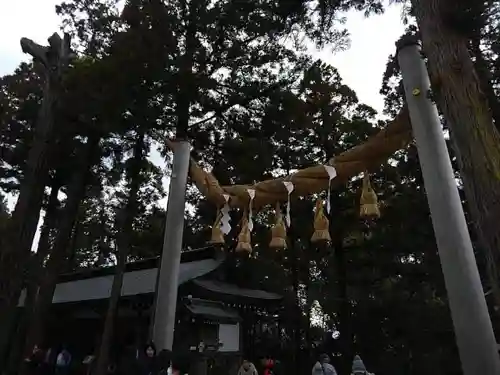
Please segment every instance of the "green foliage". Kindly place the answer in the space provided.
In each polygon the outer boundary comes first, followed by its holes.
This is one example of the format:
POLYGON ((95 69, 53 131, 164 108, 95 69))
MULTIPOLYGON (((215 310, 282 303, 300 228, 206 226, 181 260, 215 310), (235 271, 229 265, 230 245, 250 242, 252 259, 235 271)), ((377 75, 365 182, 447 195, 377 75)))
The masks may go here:
POLYGON ((13 74, 0 77, 0 106, 2 110, 0 114, 0 189, 9 192, 18 188, 18 181, 22 178, 28 150, 31 146, 33 131, 33 126, 36 121, 37 113, 42 97, 42 83, 34 66, 22 63, 13 74))

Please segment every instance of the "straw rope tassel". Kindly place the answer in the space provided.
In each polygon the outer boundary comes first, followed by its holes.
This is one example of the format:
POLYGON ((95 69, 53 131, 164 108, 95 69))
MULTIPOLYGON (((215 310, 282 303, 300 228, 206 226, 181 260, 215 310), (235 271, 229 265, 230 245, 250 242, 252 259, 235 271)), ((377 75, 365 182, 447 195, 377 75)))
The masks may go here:
POLYGON ((370 183, 369 175, 366 171, 363 177, 361 197, 360 198, 360 217, 365 218, 376 218, 380 217, 380 213, 377 196, 370 183))
POLYGON ((245 252, 251 253, 252 251, 251 240, 251 233, 249 227, 248 215, 246 211, 245 210, 241 223, 241 230, 238 236, 238 243, 235 250, 238 252, 247 251, 245 252))
POLYGON ((211 234, 211 238, 209 242, 211 244, 217 245, 221 245, 225 244, 224 235, 221 229, 221 220, 223 215, 222 214, 221 210, 218 210, 216 218, 212 228, 211 234))
POLYGON ((279 203, 276 204, 275 223, 271 230, 272 237, 269 246, 270 248, 279 249, 286 249, 287 246, 286 241, 286 235, 287 237, 286 229, 281 210, 279 203))
POLYGON ((324 215, 323 202, 321 198, 316 201, 316 210, 314 220, 314 232, 310 241, 314 243, 322 242, 326 242, 331 241, 331 237, 329 231, 329 222, 328 218, 324 215))

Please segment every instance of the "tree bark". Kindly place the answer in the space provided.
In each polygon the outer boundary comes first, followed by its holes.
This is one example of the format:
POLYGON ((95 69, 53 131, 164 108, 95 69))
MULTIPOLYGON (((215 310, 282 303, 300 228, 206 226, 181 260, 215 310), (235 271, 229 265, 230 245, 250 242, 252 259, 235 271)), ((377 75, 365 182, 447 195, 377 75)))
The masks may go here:
POLYGON ((55 228, 59 203, 58 195, 61 185, 61 180, 56 176, 53 180, 51 186, 51 190, 46 208, 45 217, 36 253, 30 259, 26 285, 26 296, 22 313, 22 319, 18 326, 18 330, 10 356, 10 365, 13 370, 15 366, 19 366, 19 361, 23 360, 22 354, 31 353, 32 346, 25 347, 26 340, 27 325, 32 319, 33 310, 38 290, 41 274, 43 270, 43 262, 49 254, 52 230, 55 228))
POLYGON ((184 16, 187 20, 186 24, 185 39, 185 51, 179 60, 179 72, 177 78, 176 109, 177 122, 176 125, 176 137, 179 139, 188 139, 190 114, 190 109, 193 96, 193 62, 196 45, 196 32, 197 28, 196 24, 197 6, 196 2, 187 3, 185 0, 182 5, 184 16))
POLYGON ((297 247, 298 245, 293 237, 291 228, 289 228, 289 251, 291 274, 291 279, 294 301, 293 321, 295 321, 293 332, 293 368, 302 369, 302 357, 301 353, 302 331, 302 311, 300 306, 299 287, 300 282, 299 277, 299 261, 298 256, 299 256, 297 247))
POLYGON ((28 259, 36 230, 45 187, 48 177, 48 160, 55 131, 54 110, 56 106, 61 86, 61 78, 73 56, 70 46, 70 38, 67 33, 62 40, 56 32, 48 39, 49 47, 41 46, 26 38, 21 38, 21 47, 24 52, 33 56, 35 62, 39 63, 44 67, 45 81, 42 104, 39 112, 32 146, 29 150, 24 178, 21 184, 18 200, 6 231, 7 235, 0 237, 0 303, 0 369, 5 368, 6 350, 10 328, 23 284, 23 267, 28 259))
POLYGON ((491 82, 491 72, 480 48, 481 37, 478 34, 471 42, 471 52, 474 58, 474 66, 478 76, 481 85, 481 89, 485 94, 488 100, 495 126, 497 130, 500 130, 500 103, 491 82))
MULTIPOLYGON (((438 79, 437 98, 442 111, 449 124, 451 137, 458 158, 461 176, 463 180, 467 201, 474 220, 475 227, 484 252, 498 265, 500 245, 500 167, 500 135, 493 123, 492 115, 486 95, 481 91, 481 84, 475 71, 468 47, 468 40, 445 23, 445 2, 438 0, 412 0, 413 9, 422 35, 423 49, 429 61, 430 75, 438 79)), ((493 285, 497 285, 499 280, 492 280, 493 285)))
POLYGON ((341 352, 341 365, 338 373, 348 373, 354 353, 353 352, 353 336, 351 320, 351 307, 349 297, 347 291, 347 274, 346 270, 347 264, 342 243, 342 236, 338 239, 334 239, 335 267, 338 279, 338 294, 340 307, 339 310, 339 325, 341 352))
POLYGON ((351 313, 351 304, 347 290, 348 283, 347 274, 347 263, 344 252, 343 243, 343 239, 345 234, 344 221, 343 217, 338 213, 341 213, 343 208, 340 204, 339 192, 335 191, 330 196, 331 212, 329 219, 329 228, 332 238, 332 249, 334 252, 334 269, 337 287, 337 292, 339 303, 338 316, 339 346, 341 355, 340 364, 338 371, 340 374, 345 373, 349 373, 352 359, 354 355, 353 348, 353 335, 351 313))
POLYGON ((0 369, 5 368, 4 363, 6 359, 6 350, 9 337, 11 324, 23 285, 23 274, 24 266, 29 258, 32 244, 37 228, 45 188, 48 176, 48 161, 54 130, 53 108, 56 102, 56 93, 55 82, 48 76, 44 90, 44 95, 38 118, 32 147, 29 152, 24 179, 21 183, 19 196, 13 213, 7 224, 5 235, 0 240, 0 294, 0 369))
POLYGON ((129 182, 129 195, 125 206, 118 218, 119 230, 117 243, 118 247, 117 264, 113 281, 101 342, 97 356, 95 375, 105 375, 107 372, 107 368, 116 315, 121 292, 126 265, 131 246, 131 235, 133 231, 133 219, 137 211, 137 203, 140 184, 139 180, 141 168, 141 164, 144 154, 144 135, 139 133, 134 149, 133 159, 130 167, 129 182))
POLYGON ((311 352, 312 346, 311 318, 311 312, 313 301, 310 291, 311 289, 311 262, 308 250, 310 249, 308 248, 302 250, 302 258, 303 265, 302 269, 304 284, 304 289, 306 297, 305 305, 306 319, 306 326, 304 327, 305 333, 305 348, 307 352, 311 352))
POLYGON ((30 323, 27 338, 27 345, 33 345, 37 343, 41 343, 44 336, 44 328, 51 305, 58 277, 65 263, 72 232, 80 204, 85 195, 88 178, 91 168, 99 158, 99 143, 100 137, 96 135, 91 135, 83 148, 81 154, 81 165, 71 182, 68 191, 66 203, 62 211, 57 233, 56 237, 40 283, 39 291, 35 305, 33 315, 33 319, 30 323))
MULTIPOLYGON (((482 90, 487 97, 496 129, 500 131, 500 102, 496 95, 492 84, 490 71, 487 63, 480 48, 480 43, 481 39, 480 35, 476 35, 471 42, 471 52, 475 59, 474 64, 482 90)), ((485 258, 486 268, 486 273, 491 289, 494 302, 498 309, 500 307, 500 274, 499 270, 500 262, 500 255, 493 249, 486 248, 483 252, 485 258)), ((498 318, 500 318, 499 314, 497 310, 493 310, 496 319, 493 319, 494 327, 498 330, 498 318)))

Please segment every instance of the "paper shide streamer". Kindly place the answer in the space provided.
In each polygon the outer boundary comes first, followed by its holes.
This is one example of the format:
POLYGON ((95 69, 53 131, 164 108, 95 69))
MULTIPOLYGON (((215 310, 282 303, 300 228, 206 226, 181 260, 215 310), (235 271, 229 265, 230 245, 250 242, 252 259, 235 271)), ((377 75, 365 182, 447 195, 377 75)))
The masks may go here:
POLYGON ((253 230, 253 224, 252 215, 253 215, 252 211, 253 201, 255 197, 255 190, 253 189, 247 189, 247 192, 250 198, 249 202, 248 213, 248 228, 251 233, 253 230))
POLYGON ((290 204, 290 200, 291 194, 294 190, 294 186, 292 182, 288 181, 283 181, 283 183, 287 191, 287 205, 286 209, 285 222, 287 227, 290 227, 291 223, 291 217, 290 210, 291 212, 290 204))
POLYGON ((327 172, 329 180, 328 183, 327 195, 326 206, 326 210, 329 215, 331 208, 331 201, 330 203, 331 197, 331 183, 332 181, 337 175, 336 169, 332 166, 324 165, 325 171, 327 172))
POLYGON ((223 196, 225 200, 225 203, 221 210, 221 212, 222 216, 220 221, 221 231, 226 235, 230 232, 231 228, 230 221, 231 220, 230 213, 229 200, 230 196, 226 194, 223 195, 223 196))

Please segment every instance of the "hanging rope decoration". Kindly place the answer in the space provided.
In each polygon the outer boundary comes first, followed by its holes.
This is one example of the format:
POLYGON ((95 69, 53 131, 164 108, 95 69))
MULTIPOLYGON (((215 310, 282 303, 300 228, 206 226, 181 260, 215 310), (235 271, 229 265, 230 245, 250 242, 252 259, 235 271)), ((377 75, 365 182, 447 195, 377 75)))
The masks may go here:
POLYGON ((311 239, 311 242, 316 243, 327 242, 331 241, 331 237, 329 231, 329 222, 328 218, 324 215, 323 202, 321 198, 316 201, 316 205, 314 221, 314 232, 311 239))
POLYGON ((271 230, 272 237, 269 246, 270 248, 279 249, 286 249, 287 246, 286 237, 287 236, 285 222, 284 224, 281 208, 279 203, 276 203, 275 214, 275 223, 271 230))
MULTIPOLYGON (((248 184, 222 186, 211 173, 204 171, 191 157, 190 174, 192 180, 202 194, 217 207, 222 207, 222 217, 218 218, 219 222, 214 225, 215 231, 213 235, 214 241, 221 241, 219 230, 223 233, 230 233, 229 212, 230 208, 239 208, 246 211, 241 223, 241 231, 238 237, 237 251, 252 251, 250 238, 253 227, 253 213, 277 202, 287 201, 285 217, 279 217, 278 213, 282 216, 281 209, 277 210, 275 226, 273 226, 273 246, 286 240, 286 224, 290 224, 290 196, 293 190, 298 196, 320 194, 327 190, 326 212, 331 212, 330 202, 331 186, 334 180, 340 184, 361 173, 366 169, 371 169, 383 163, 395 152, 405 147, 413 138, 407 109, 405 106, 398 115, 383 129, 369 138, 363 143, 332 157, 326 165, 320 164, 301 169, 285 177, 270 179, 247 185, 248 184), (279 237, 283 240, 274 240, 279 237)), ((360 216, 364 218, 376 218, 380 216, 377 197, 371 186, 368 174, 365 172, 360 202, 360 216)), ((317 200, 314 221, 314 233, 311 239, 313 242, 330 241, 329 224, 324 212, 323 201, 317 200)), ((173 142, 166 140, 169 147, 173 149, 173 142)))
MULTIPOLYGON (((248 194, 247 189, 255 189, 255 194, 252 208, 254 212, 269 205, 274 205, 278 201, 283 202, 287 197, 287 193, 283 186, 283 181, 291 181, 294 185, 294 193, 300 196, 304 196, 316 194, 326 190, 329 178, 323 164, 312 166, 295 171, 285 178, 274 178, 258 182, 251 185, 241 184, 222 186, 212 174, 205 171, 191 158, 190 169, 191 179, 207 200, 218 206, 224 204, 223 194, 230 195, 230 207, 235 208, 246 208, 248 204, 248 194)), ((374 168, 385 162, 393 153, 407 145, 412 139, 412 133, 407 108, 403 107, 400 113, 383 129, 376 134, 370 137, 362 144, 353 147, 333 157, 328 161, 327 165, 335 167, 339 184, 344 182, 368 169, 374 168)))
POLYGON ((245 251, 249 253, 253 252, 252 251, 251 240, 251 233, 253 229, 252 211, 253 201, 255 194, 255 189, 246 189, 249 196, 249 204, 247 210, 244 212, 241 224, 241 229, 240 233, 238 237, 238 243, 236 247, 236 251, 239 252, 245 251))
POLYGON ((223 245, 225 242, 224 238, 224 234, 221 229, 221 222, 222 214, 221 210, 218 210, 216 218, 212 228, 211 237, 211 238, 209 242, 210 244, 219 245, 223 245))
POLYGON ((371 219, 380 217, 380 213, 377 196, 371 185, 368 172, 365 172, 363 177, 361 197, 360 198, 360 218, 367 218, 371 219))
POLYGON ((241 230, 239 235, 238 236, 238 243, 236 247, 236 252, 241 252, 245 251, 249 253, 253 252, 252 251, 251 240, 251 232, 249 226, 249 221, 246 210, 243 214, 243 217, 241 223, 241 230))

